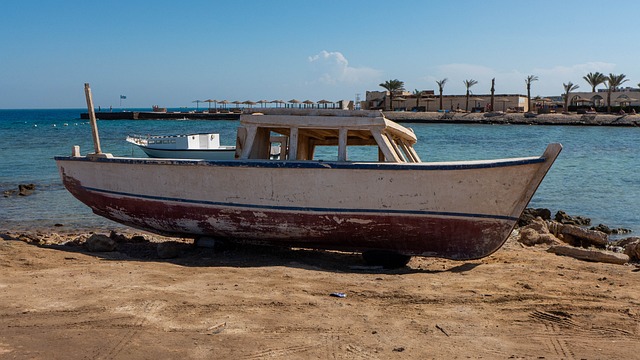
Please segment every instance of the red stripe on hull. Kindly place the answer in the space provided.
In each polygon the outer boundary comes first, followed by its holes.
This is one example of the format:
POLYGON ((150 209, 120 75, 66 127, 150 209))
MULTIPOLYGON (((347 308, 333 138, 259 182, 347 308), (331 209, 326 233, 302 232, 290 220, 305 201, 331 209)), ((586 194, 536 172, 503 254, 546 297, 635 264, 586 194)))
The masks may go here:
POLYGON ((505 220, 424 215, 293 212, 288 211, 235 209, 206 205, 156 201, 136 198, 116 197, 88 191, 72 178, 64 177, 63 181, 68 190, 78 199, 92 208, 95 213, 123 224, 166 235, 188 237, 210 236, 216 238, 288 246, 355 251, 378 249, 395 251, 407 255, 430 256, 460 260, 475 259, 487 256, 501 247, 515 224, 515 220, 505 220))

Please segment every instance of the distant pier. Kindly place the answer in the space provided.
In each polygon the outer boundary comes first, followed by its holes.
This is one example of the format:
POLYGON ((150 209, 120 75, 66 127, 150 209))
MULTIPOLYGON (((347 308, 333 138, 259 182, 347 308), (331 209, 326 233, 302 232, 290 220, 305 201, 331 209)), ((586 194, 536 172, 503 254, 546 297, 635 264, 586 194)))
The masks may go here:
MULTIPOLYGON (((232 112, 226 113, 192 112, 167 112, 121 111, 119 112, 95 112, 96 118, 102 120, 163 120, 167 119, 182 120, 238 120, 241 114, 232 112)), ((89 119, 88 113, 80 113, 80 119, 89 119)))

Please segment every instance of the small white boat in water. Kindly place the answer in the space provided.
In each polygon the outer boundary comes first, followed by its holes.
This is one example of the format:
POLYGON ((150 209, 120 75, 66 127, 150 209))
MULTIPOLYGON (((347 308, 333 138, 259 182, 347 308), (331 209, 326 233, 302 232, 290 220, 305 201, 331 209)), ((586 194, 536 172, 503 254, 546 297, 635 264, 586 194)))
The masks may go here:
POLYGON ((148 135, 144 136, 136 135, 129 135, 125 140, 141 148, 149 157, 156 158, 170 158, 193 159, 218 160, 226 160, 233 159, 235 154, 235 146, 226 146, 220 145, 220 135, 216 133, 199 133, 194 134, 162 136, 148 135))
POLYGON ((413 147, 417 139, 412 130, 386 119, 380 111, 269 109, 262 113, 242 114, 239 125, 234 159, 224 160, 157 159, 116 157, 101 152, 97 141, 96 153, 83 156, 75 146, 71 156, 55 157, 64 186, 97 214, 127 225, 165 235, 196 238, 205 237, 249 243, 367 252, 381 252, 406 256, 432 256, 460 260, 481 258, 489 255, 501 247, 561 150, 561 144, 549 144, 541 156, 487 160, 440 162, 423 162, 413 147), (372 149, 366 161, 352 158, 362 148, 372 149), (328 158, 318 158, 319 148, 336 153, 328 158), (276 145, 280 145, 279 155, 274 158, 271 150, 276 145))

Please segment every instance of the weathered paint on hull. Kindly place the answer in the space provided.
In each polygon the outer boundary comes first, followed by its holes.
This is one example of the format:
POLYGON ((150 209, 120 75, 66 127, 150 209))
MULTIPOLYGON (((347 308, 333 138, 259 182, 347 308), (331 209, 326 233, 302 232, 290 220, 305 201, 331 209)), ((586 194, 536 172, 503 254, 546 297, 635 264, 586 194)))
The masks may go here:
POLYGON ((103 193, 89 191, 67 177, 64 184, 76 198, 91 206, 96 214, 130 226, 153 231, 166 235, 191 237, 206 236, 237 241, 326 249, 361 251, 369 249, 390 250, 408 255, 435 256, 459 260, 480 258, 488 255, 500 248, 515 224, 515 219, 488 219, 457 216, 380 214, 324 212, 302 212, 235 209, 204 205, 199 205, 112 196, 103 193))
POLYGON ((457 163, 408 165, 388 164, 354 164, 299 162, 266 162, 246 161, 208 162, 181 160, 56 158, 64 184, 70 192, 100 215, 128 225, 163 234, 194 237, 207 236, 244 241, 328 249, 361 250, 378 249, 391 250, 410 255, 433 256, 462 260, 488 256, 502 245, 560 150, 559 144, 556 149, 547 150, 546 157, 519 159, 494 163, 457 163))

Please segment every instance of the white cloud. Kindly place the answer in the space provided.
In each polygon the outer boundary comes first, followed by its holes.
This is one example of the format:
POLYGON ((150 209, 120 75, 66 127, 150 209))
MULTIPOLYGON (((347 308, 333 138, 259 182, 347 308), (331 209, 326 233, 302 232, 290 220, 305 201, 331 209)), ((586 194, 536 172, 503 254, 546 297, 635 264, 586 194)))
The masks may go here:
POLYGON ((349 62, 343 54, 339 52, 329 52, 324 50, 317 54, 309 57, 308 60, 312 64, 314 73, 316 76, 315 81, 329 85, 333 85, 345 83, 348 84, 358 84, 370 82, 372 78, 379 78, 381 75, 381 71, 375 69, 363 67, 355 67, 349 66, 349 62))

